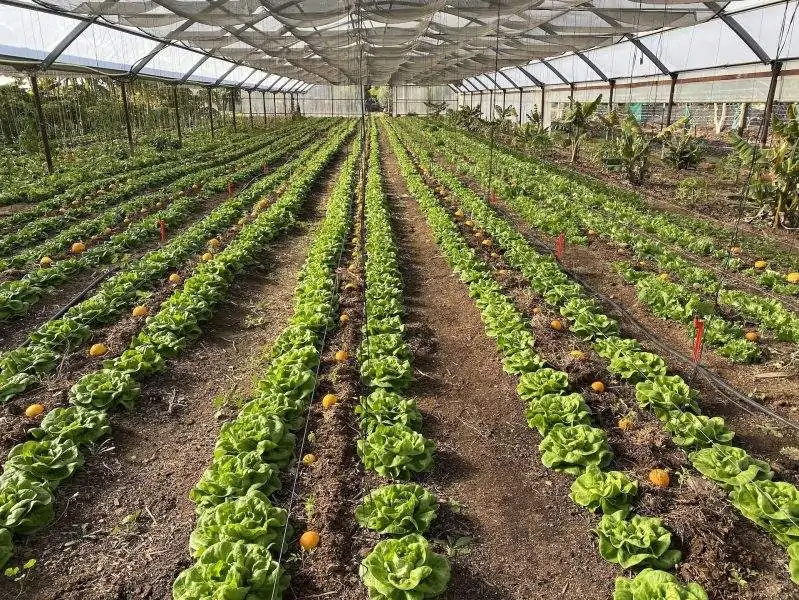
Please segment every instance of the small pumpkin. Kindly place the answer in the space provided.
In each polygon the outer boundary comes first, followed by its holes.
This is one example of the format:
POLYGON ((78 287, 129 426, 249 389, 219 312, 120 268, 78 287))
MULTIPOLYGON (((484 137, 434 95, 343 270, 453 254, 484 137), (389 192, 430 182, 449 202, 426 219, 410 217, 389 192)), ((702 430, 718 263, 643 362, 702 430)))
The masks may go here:
POLYGON ((309 453, 304 455, 302 459, 302 463, 307 466, 309 466, 313 464, 317 461, 317 457, 313 454, 309 453))
POLYGON ((71 249, 70 247, 70 252, 74 254, 79 254, 83 253, 86 249, 86 245, 82 242, 79 241, 72 244, 71 249))
POLYGON ((454 215, 457 217, 463 217, 464 215, 463 211, 459 209, 455 211, 454 215))
POLYGON ((789 272, 785 277, 786 281, 790 283, 797 284, 799 284, 799 272, 789 272))
POLYGON ((618 422, 618 427, 623 431, 628 431, 632 429, 634 424, 632 420, 628 417, 622 417, 618 422))
POLYGON ((41 258, 39 262, 40 266, 44 267, 48 267, 52 265, 53 261, 52 260, 49 256, 45 256, 41 258))
POLYGON ((35 403, 28 406, 25 410, 25 416, 29 418, 34 418, 40 416, 45 410, 45 406, 39 403, 35 403))
POLYGON ((759 339, 759 335, 757 332, 753 331, 749 331, 745 333, 745 339, 751 342, 757 342, 759 339))
POLYGON ((108 347, 103 343, 95 343, 90 347, 89 352, 89 356, 93 358, 100 357, 104 355, 108 352, 108 347))
POLYGON ((671 280, 670 275, 667 273, 662 273, 657 277, 662 281, 667 282, 671 280))
POLYGON ((649 474, 648 478, 651 483, 657 487, 663 488, 667 488, 670 483, 670 477, 668 472, 664 469, 655 468, 651 470, 649 474))
POLYGON ((583 360, 585 359, 587 355, 582 350, 576 349, 572 349, 574 350, 569 351, 569 356, 576 360, 583 360))
POLYGON ((182 277, 177 273, 172 273, 169 277, 169 279, 168 279, 170 283, 178 285, 182 282, 182 277))
POLYGON ((767 264, 768 263, 764 260, 759 260, 755 261, 754 266, 755 268, 761 270, 766 268, 767 264))
POLYGON ((550 325, 553 330, 558 331, 562 331, 564 328, 563 322, 560 320, 556 319, 556 320, 551 321, 550 325))
POLYGON ((485 239, 482 241, 482 245, 486 247, 490 247, 494 244, 493 243, 491 239, 485 239))
POLYGON ((601 381, 594 381, 591 385, 591 389, 596 393, 603 393, 605 390, 605 384, 601 381))
POLYGON ((303 533, 300 538, 299 543, 300 547, 305 551, 310 551, 316 548, 320 541, 320 536, 318 532, 311 530, 303 533))
POLYGON ((343 324, 347 323, 350 319, 349 315, 346 313, 342 313, 340 316, 339 320, 341 324, 343 324))
POLYGON ((148 307, 143 305, 138 305, 133 308, 132 312, 132 316, 137 318, 144 317, 148 315, 149 311, 148 307))
POLYGON ((334 357, 337 362, 343 362, 347 360, 348 360, 349 356, 348 351, 345 349, 341 349, 337 351, 336 350, 334 357))
POLYGON ((211 252, 206 252, 202 254, 201 259, 204 262, 208 262, 212 260, 214 256, 211 252))
POLYGON ((739 256, 742 252, 742 248, 739 246, 734 246, 730 248, 730 253, 734 256, 739 256))
POLYGON ((322 401, 322 405, 324 409, 328 409, 334 406, 337 402, 337 397, 333 394, 328 393, 323 396, 322 401))
POLYGON ((217 238, 211 238, 208 243, 208 245, 212 248, 217 248, 221 245, 221 241, 217 238))

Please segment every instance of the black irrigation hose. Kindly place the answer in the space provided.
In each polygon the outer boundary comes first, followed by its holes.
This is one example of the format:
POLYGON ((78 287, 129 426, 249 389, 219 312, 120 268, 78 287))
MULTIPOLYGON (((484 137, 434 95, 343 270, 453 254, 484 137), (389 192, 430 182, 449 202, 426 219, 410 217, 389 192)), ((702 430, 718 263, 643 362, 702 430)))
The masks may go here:
POLYGON ((45 324, 61 317, 72 307, 85 298, 87 294, 91 291, 104 280, 117 271, 118 271, 119 267, 113 267, 98 276, 93 280, 80 292, 45 322, 45 324))
MULTIPOLYGON (((701 365, 697 364, 687 356, 663 343, 643 324, 623 306, 600 293, 583 278, 567 268, 562 263, 558 263, 562 271, 582 286, 603 303, 611 306, 623 318, 642 334, 655 346, 660 350, 685 363, 694 365, 695 372, 700 374, 721 394, 731 400, 738 400, 780 422, 799 433, 799 425, 764 406, 758 403, 731 386, 721 378, 701 365)), ((540 252, 551 256, 554 252, 531 232, 525 235, 533 246, 540 252)))

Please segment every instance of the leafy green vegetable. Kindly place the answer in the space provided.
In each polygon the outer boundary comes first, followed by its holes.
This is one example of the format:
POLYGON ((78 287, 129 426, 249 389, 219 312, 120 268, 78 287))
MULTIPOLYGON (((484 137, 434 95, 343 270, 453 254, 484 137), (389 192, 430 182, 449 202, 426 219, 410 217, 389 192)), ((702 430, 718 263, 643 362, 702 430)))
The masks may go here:
POLYGON ((432 464, 432 451, 434 447, 434 443, 423 436, 404 425, 379 425, 363 439, 358 440, 357 445, 358 454, 361 458, 365 467, 374 471, 383 476, 401 479, 408 479, 412 474, 428 470, 432 464))
POLYGON ((567 425, 590 424, 590 410, 581 394, 574 393, 566 395, 550 394, 542 396, 539 400, 534 400, 529 403, 525 413, 529 426, 538 430, 540 434, 545 435, 556 425, 567 425))
POLYGON ((48 413, 41 422, 39 427, 30 430, 29 435, 35 439, 68 439, 81 446, 90 444, 110 433, 110 428, 108 416, 105 412, 78 406, 56 408, 48 413))
POLYGON ((132 409, 134 404, 140 393, 139 385, 135 382, 129 374, 115 370, 103 369, 102 370, 89 373, 80 378, 76 384, 69 390, 69 401, 76 406, 105 410, 121 406, 128 410, 132 409))
POLYGON ((734 433, 728 430, 722 417, 709 417, 676 410, 669 413, 666 419, 665 427, 672 435, 672 440, 675 444, 684 448, 704 448, 713 444, 730 442, 734 438, 734 433))
MULTIPOLYGON (((789 564, 788 569, 793 583, 799 584, 799 542, 793 542, 788 548, 789 564)), ((2 565, 2 560, 0 560, 0 568, 2 565)))
POLYGON ((241 542, 229 542, 225 541, 212 545, 204 551, 195 564, 178 575, 173 585, 173 600, 281 600, 290 580, 281 567, 272 557, 268 549, 258 545, 241 542))
POLYGON ((10 531, 4 528, 0 528, 0 570, 4 567, 13 554, 12 536, 10 531))
POLYGON ((701 412, 695 398, 696 394, 684 381, 681 377, 676 375, 672 376, 659 375, 636 384, 636 398, 640 406, 650 409, 659 419, 665 419, 671 411, 687 411, 697 413, 701 412))
POLYGON ((781 543, 787 546, 799 541, 799 491, 792 483, 767 481, 750 481, 732 490, 730 497, 731 502, 746 517, 768 532, 781 543))
POLYGON ((140 344, 134 347, 126 349, 120 356, 103 362, 103 367, 133 376, 143 377, 148 376, 163 370, 165 367, 165 360, 152 345, 140 344))
POLYGON ((366 359, 361 365, 361 374, 362 378, 367 385, 371 387, 378 387, 392 389, 403 389, 408 386, 412 379, 412 369, 409 360, 399 358, 395 356, 381 356, 381 357, 366 359))
POLYGON ((244 542, 261 546, 268 549, 279 549, 284 539, 290 539, 293 534, 291 526, 287 525, 288 515, 284 509, 274 507, 262 492, 251 490, 245 496, 228 500, 200 513, 196 526, 190 537, 189 545, 195 558, 200 557, 207 548, 218 542, 244 542))
POLYGON ((365 496, 363 501, 356 509, 355 513, 357 521, 364 527, 380 533, 395 535, 404 535, 412 533, 424 533, 436 516, 437 504, 436 498, 421 486, 414 484, 391 484, 376 489, 365 496))
POLYGON ((264 462, 258 452, 248 452, 240 454, 225 455, 215 459, 204 473, 196 485, 189 493, 189 497, 197 506, 199 512, 229 500, 238 498, 256 490, 268 496, 281 488, 278 470, 274 465, 264 462))
POLYGON ((549 368, 543 368, 536 371, 523 374, 520 379, 517 388, 517 393, 521 399, 526 401, 537 400, 548 394, 558 394, 568 390, 568 376, 565 372, 559 371, 549 368))
POLYGON ((699 472, 728 489, 733 489, 755 480, 771 479, 773 474, 767 462, 754 459, 744 450, 738 447, 721 444, 716 444, 710 447, 699 450, 689 455, 690 461, 699 472))
POLYGON ((398 539, 390 539, 379 542, 361 564, 360 575, 369 592, 370 600, 422 600, 436 597, 444 591, 450 579, 450 566, 446 558, 433 552, 429 547, 427 540, 418 534, 411 534, 398 539))
POLYGON ((589 466, 584 473, 576 478, 571 487, 570 497, 577 504, 592 510, 600 509, 605 515, 618 512, 626 516, 630 510, 630 505, 638 492, 638 483, 620 471, 604 471, 595 466, 589 466))
POLYGON ((251 452, 257 452, 264 462, 272 463, 279 468, 287 466, 293 455, 295 436, 289 432, 282 420, 277 415, 259 414, 248 414, 222 426, 214 451, 215 459, 227 454, 237 454, 251 452))
POLYGON ((11 449, 4 467, 5 474, 12 473, 22 473, 27 478, 39 482, 48 487, 54 488, 63 480, 72 475, 75 469, 83 464, 84 458, 76 444, 68 439, 59 439, 31 440, 15 446, 11 449))
POLYGON ((666 365, 662 358, 654 354, 643 351, 631 351, 629 352, 619 352, 610 359, 610 363, 608 367, 609 371, 623 379, 633 382, 638 382, 648 380, 660 375, 665 375, 667 370, 666 365))
POLYGON ((618 564, 626 569, 642 567, 651 567, 659 569, 671 569, 681 558, 681 551, 671 548, 671 534, 662 524, 660 519, 635 515, 628 519, 620 512, 602 515, 596 530, 598 537, 600 555, 610 562, 618 564))
POLYGON ((578 475, 587 467, 593 465, 601 468, 609 463, 613 455, 602 430, 588 425, 581 425, 569 426, 557 425, 544 438, 539 445, 542 463, 547 467, 573 475, 578 475))
POLYGON ((360 426, 367 434, 372 432, 378 425, 403 425, 414 430, 418 430, 422 422, 422 418, 415 401, 384 389, 377 389, 367 396, 361 398, 359 405, 355 407, 355 413, 360 417, 360 426))
POLYGON ((663 571, 648 568, 643 570, 631 579, 620 577, 616 579, 613 600, 708 600, 708 596, 700 585, 695 583, 689 583, 683 586, 675 576, 663 571))
POLYGON ((52 493, 45 485, 28 478, 22 473, 16 473, 6 472, 0 479, 0 528, 6 529, 25 534, 34 532, 52 521, 54 514, 52 493))

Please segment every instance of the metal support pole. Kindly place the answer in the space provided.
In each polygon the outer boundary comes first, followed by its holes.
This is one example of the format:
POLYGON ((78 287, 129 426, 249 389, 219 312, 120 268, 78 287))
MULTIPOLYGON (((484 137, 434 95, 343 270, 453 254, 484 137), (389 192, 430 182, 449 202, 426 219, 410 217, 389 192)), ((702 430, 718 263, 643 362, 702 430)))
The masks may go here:
POLYGON ((251 130, 254 126, 253 115, 252 103, 251 92, 252 91, 248 90, 248 100, 249 108, 250 124, 251 130))
POLYGON ((783 65, 782 61, 777 60, 772 62, 772 74, 769 87, 763 117, 763 125, 760 138, 761 144, 765 146, 768 138, 770 123, 773 111, 773 107, 776 93, 776 88, 780 73, 783 65))
POLYGON ((670 125, 671 121, 674 103, 674 97, 677 79, 678 79, 678 73, 670 73, 671 80, 668 103, 667 108, 667 112, 665 126, 667 127, 670 125))
POLYGON ((177 86, 173 86, 173 101, 176 120, 176 126, 178 138, 182 142, 182 133, 181 129, 179 108, 178 103, 177 86))
POLYGON ((273 92, 273 111, 275 119, 277 117, 276 98, 276 94, 277 93, 273 92))
POLYGON ((614 110, 614 95, 616 84, 616 79, 609 79, 609 85, 610 89, 608 103, 608 111, 611 112, 614 110))
POLYGON ((747 125, 749 110, 749 106, 750 106, 748 102, 744 102, 742 106, 741 116, 737 132, 739 136, 743 136, 747 125))
POLYGON ((540 119, 541 127, 543 130, 544 126, 544 118, 545 96, 545 86, 541 86, 541 102, 540 119))
POLYGON ((575 84, 572 82, 569 83, 570 91, 570 105, 573 105, 574 102, 575 84))
POLYGON ((37 75, 33 72, 30 76, 31 85, 34 98, 34 102, 37 116, 37 120, 42 140, 48 172, 53 174, 53 166, 49 139, 46 128, 46 123, 41 105, 41 101, 39 92, 37 75))
POLYGON ((519 101, 518 120, 518 124, 521 125, 522 123, 522 113, 523 107, 522 109, 523 101, 523 89, 519 88, 519 101))
POLYGON ((133 155, 134 149, 131 124, 128 101, 125 82, 121 82, 120 86, 123 103, 124 116, 127 136, 131 153, 133 155))
POLYGON ((282 93, 283 99, 284 112, 284 116, 287 116, 288 114, 286 103, 286 94, 284 93, 282 93))
POLYGON ((233 131, 236 132, 236 121, 235 102, 235 98, 233 94, 233 90, 229 91, 229 96, 231 103, 232 117, 232 121, 233 131))
POLYGON ((209 86, 208 90, 207 99, 208 113, 210 126, 211 136, 212 140, 214 137, 214 123, 213 119, 212 98, 212 90, 209 86))
POLYGON ((266 126, 266 112, 267 114, 265 91, 262 91, 263 112, 263 116, 264 126, 266 126))
POLYGON ((330 90, 330 116, 333 117, 334 115, 334 100, 333 87, 331 83, 330 90))

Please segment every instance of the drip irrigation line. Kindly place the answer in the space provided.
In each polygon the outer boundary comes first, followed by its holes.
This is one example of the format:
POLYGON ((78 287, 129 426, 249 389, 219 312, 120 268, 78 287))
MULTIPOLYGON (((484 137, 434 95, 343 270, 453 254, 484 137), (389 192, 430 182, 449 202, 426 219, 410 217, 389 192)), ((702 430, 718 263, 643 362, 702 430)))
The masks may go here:
POLYGON ((83 299, 87 294, 108 277, 119 270, 119 267, 113 267, 98 276, 94 279, 80 292, 46 321, 45 324, 61 317, 71 308, 83 299))

